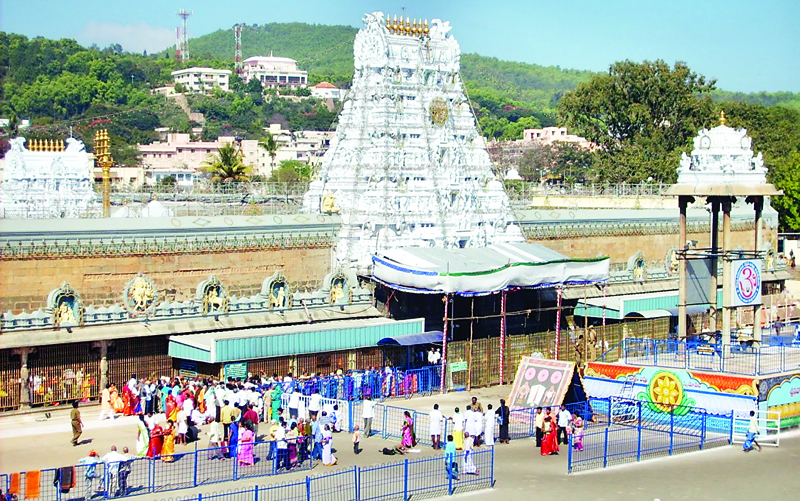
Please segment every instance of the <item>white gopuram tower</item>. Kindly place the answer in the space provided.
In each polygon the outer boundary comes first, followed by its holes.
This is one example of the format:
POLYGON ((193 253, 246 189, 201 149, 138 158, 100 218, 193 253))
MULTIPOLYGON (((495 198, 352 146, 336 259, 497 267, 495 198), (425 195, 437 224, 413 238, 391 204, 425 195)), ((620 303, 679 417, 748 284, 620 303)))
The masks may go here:
POLYGON ((363 16, 365 27, 357 34, 354 45, 355 69, 351 90, 347 93, 332 144, 323 158, 320 173, 303 199, 306 213, 341 213, 342 227, 337 248, 339 264, 368 265, 374 252, 401 247, 477 247, 498 243, 523 241, 521 231, 515 223, 503 185, 494 175, 491 162, 465 94, 460 76, 460 49, 455 39, 448 35, 449 23, 436 19, 430 23, 390 20, 378 12, 363 16))

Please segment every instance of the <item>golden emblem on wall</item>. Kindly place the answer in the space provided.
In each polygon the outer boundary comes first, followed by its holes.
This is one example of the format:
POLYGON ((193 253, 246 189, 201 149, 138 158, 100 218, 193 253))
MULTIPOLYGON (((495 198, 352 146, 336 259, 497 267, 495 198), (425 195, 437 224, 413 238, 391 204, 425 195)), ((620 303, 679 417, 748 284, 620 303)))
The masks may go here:
POLYGON ((442 126, 447 120, 449 112, 446 102, 440 98, 435 98, 431 103, 429 107, 430 116, 433 123, 438 126, 442 126))
POLYGON ((219 279, 212 275, 209 279, 201 283, 199 287, 200 295, 202 299, 202 314, 226 314, 229 310, 229 298, 225 289, 219 279))
POLYGON ((53 327, 69 327, 83 325, 83 317, 84 311, 81 300, 77 293, 67 282, 63 282, 59 288, 51 291, 48 297, 47 304, 48 311, 52 312, 53 327))
POLYGON ((139 274, 128 282, 123 292, 123 303, 126 309, 132 316, 136 316, 149 313, 154 308, 158 293, 154 283, 146 276, 139 274))

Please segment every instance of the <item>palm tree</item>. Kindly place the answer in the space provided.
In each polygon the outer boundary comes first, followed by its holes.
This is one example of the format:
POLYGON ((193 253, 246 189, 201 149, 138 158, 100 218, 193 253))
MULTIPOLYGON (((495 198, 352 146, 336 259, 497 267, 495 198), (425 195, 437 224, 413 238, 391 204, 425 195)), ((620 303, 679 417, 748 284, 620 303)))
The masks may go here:
POLYGON ((209 158, 200 169, 203 171, 211 174, 211 181, 224 183, 237 182, 247 182, 253 169, 243 163, 243 156, 240 150, 231 143, 228 143, 219 148, 215 155, 210 155, 209 158))
POLYGON ((274 171, 275 165, 274 165, 277 153, 277 151, 281 146, 275 137, 268 131, 266 131, 266 135, 258 141, 258 146, 264 149, 269 155, 271 159, 271 171, 274 171))

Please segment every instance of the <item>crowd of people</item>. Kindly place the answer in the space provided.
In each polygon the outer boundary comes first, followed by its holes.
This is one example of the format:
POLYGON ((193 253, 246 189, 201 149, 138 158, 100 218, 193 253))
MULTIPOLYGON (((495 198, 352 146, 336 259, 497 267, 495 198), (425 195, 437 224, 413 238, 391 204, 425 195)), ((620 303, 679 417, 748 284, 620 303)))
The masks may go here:
MULTIPOLYGON (((343 430, 343 414, 334 401, 322 397, 318 387, 311 387, 309 396, 300 383, 289 374, 283 378, 250 375, 245 381, 218 381, 200 378, 164 378, 140 381, 134 374, 120 389, 110 382, 102 391, 100 420, 113 419, 119 414, 138 416, 135 455, 119 454, 115 448, 102 458, 92 453, 82 463, 87 465, 113 461, 118 466, 109 473, 115 482, 118 495, 127 494, 127 461, 140 457, 169 462, 176 460, 176 447, 201 440, 201 427, 208 424, 207 460, 234 460, 241 468, 255 464, 254 447, 257 442, 266 442, 267 453, 266 460, 273 461, 275 470, 291 470, 310 460, 329 466, 337 465, 334 446, 334 434, 343 430)), ((474 395, 463 409, 455 407, 452 414, 445 416, 437 403, 429 413, 431 445, 434 450, 444 449, 448 475, 457 479, 459 472, 476 475, 480 472, 473 459, 475 451, 483 446, 493 446, 496 442, 509 443, 510 410, 502 398, 495 409, 491 403, 485 406, 474 395), (461 466, 455 463, 456 451, 463 451, 461 466), (442 437, 445 426, 451 431, 443 444, 442 437)), ((535 417, 536 443, 543 455, 557 454, 561 443, 567 443, 568 434, 572 434, 574 447, 581 449, 583 420, 562 409, 537 409, 535 417)), ((411 412, 405 410, 399 430, 400 440, 398 445, 382 452, 390 454, 405 454, 419 451, 416 424, 411 412)), ((362 402, 363 426, 352 426, 353 453, 361 453, 361 439, 371 437, 376 401, 368 393, 362 402)), ((86 468, 87 479, 95 474, 91 468, 86 468)))

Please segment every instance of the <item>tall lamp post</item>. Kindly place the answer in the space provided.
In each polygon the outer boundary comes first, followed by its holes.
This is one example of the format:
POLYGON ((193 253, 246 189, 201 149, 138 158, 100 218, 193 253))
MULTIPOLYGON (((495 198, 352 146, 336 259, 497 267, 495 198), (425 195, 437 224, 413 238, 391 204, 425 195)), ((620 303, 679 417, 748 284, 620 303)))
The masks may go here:
POLYGON ((109 137, 107 130, 97 130, 95 134, 95 140, 94 144, 95 158, 97 165, 101 167, 102 171, 102 193, 103 217, 110 217, 110 168, 113 163, 113 159, 110 154, 109 137))

